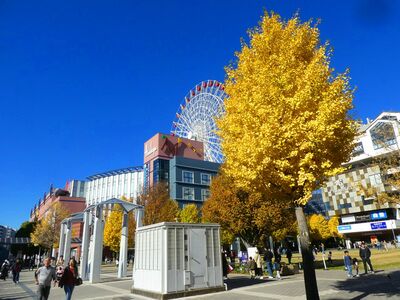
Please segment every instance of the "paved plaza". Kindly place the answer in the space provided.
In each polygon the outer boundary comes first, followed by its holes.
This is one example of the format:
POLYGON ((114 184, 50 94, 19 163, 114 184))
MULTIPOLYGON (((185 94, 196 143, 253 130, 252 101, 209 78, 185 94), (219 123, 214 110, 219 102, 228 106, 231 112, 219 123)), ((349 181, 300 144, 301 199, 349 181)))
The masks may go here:
MULTIPOLYGON (((344 271, 331 270, 327 271, 318 270, 317 273, 319 290, 321 299, 331 300, 348 299, 400 299, 400 271, 380 272, 351 279, 347 279, 344 271)), ((180 299, 222 300, 261 299, 271 300, 275 299, 290 300, 305 299, 305 293, 303 279, 303 274, 285 277, 281 280, 250 280, 246 275, 231 275, 226 282, 229 291, 205 295, 189 297, 180 299)), ((133 281, 128 277, 122 280, 116 280, 116 267, 102 267, 102 283, 93 284, 85 283, 74 290, 73 299, 121 299, 148 299, 141 296, 131 295, 130 290, 133 281)), ((33 277, 33 271, 24 270, 21 274, 21 281, 17 286, 10 279, 0 282, 0 299, 35 299, 36 293, 36 288, 33 277)), ((52 287, 49 299, 64 299, 64 290, 57 287, 52 287)))

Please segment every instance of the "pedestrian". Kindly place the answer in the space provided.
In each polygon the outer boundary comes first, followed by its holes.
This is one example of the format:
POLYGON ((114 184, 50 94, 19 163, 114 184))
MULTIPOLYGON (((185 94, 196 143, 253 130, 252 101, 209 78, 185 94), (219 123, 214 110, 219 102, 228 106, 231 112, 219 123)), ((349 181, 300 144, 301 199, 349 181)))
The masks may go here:
POLYGON ((36 284, 38 285, 38 289, 37 293, 38 295, 38 300, 47 300, 49 296, 51 285, 51 281, 53 280, 55 286, 56 280, 56 274, 55 270, 50 264, 51 261, 49 257, 48 257, 44 259, 44 266, 43 266, 39 268, 35 271, 35 278, 36 284))
POLYGON ((275 257, 274 264, 274 268, 276 272, 276 278, 280 280, 281 278, 280 272, 281 268, 281 254, 277 251, 275 251, 274 256, 275 257))
POLYGON ((360 276, 359 273, 359 265, 358 260, 355 256, 352 260, 353 265, 354 269, 356 272, 356 273, 355 277, 359 277, 360 276))
POLYGON ((350 279, 351 278, 353 277, 352 270, 352 259, 350 255, 349 256, 349 251, 345 250, 344 253, 344 262, 345 268, 347 271, 347 275, 350 279))
POLYGON ((12 269, 11 267, 13 277, 13 281, 15 284, 19 283, 19 277, 22 267, 21 263, 19 259, 18 258, 14 264, 13 263, 12 269))
POLYGON ((68 266, 65 267, 63 274, 61 278, 59 286, 64 288, 64 291, 66 296, 66 300, 70 300, 71 299, 74 288, 79 277, 78 272, 78 270, 75 259, 71 258, 69 262, 68 266))
POLYGON ((32 255, 29 261, 29 270, 32 271, 33 271, 35 264, 35 259, 32 255))
POLYGON ((225 253, 223 252, 221 252, 222 268, 223 274, 223 278, 226 279, 227 279, 228 269, 228 263, 226 259, 225 253))
POLYGON ((388 252, 388 248, 387 243, 384 239, 383 244, 383 246, 386 252, 387 250, 388 252))
POLYGON ((251 280, 252 279, 254 279, 256 275, 255 271, 256 269, 256 264, 252 257, 250 257, 248 263, 249 272, 251 280))
POLYGON ((257 250, 256 250, 254 259, 256 264, 256 269, 255 274, 256 272, 256 278, 259 277, 261 278, 259 279, 263 279, 262 272, 262 265, 261 256, 257 250))
POLYGON ((63 266, 64 264, 64 262, 63 255, 60 255, 57 261, 56 266, 63 266))
POLYGON ((288 260, 288 263, 290 266, 292 257, 292 252, 290 248, 287 248, 286 252, 286 256, 288 260))
POLYGON ((359 254, 360 258, 362 259, 365 273, 366 275, 368 272, 367 265, 367 263, 371 271, 371 273, 375 273, 374 272, 370 258, 371 257, 371 253, 370 249, 366 246, 365 242, 362 242, 360 247, 359 254))
POLYGON ((332 260, 332 253, 330 250, 328 253, 328 263, 332 264, 333 263, 332 260))
POLYGON ((267 271, 269 276, 268 277, 269 279, 273 279, 273 264, 272 266, 273 255, 272 251, 269 249, 267 249, 264 255, 264 263, 265 261, 267 271))
POLYGON ((0 270, 0 279, 3 279, 5 281, 8 276, 9 269, 10 265, 8 260, 6 259, 3 263, 0 270))

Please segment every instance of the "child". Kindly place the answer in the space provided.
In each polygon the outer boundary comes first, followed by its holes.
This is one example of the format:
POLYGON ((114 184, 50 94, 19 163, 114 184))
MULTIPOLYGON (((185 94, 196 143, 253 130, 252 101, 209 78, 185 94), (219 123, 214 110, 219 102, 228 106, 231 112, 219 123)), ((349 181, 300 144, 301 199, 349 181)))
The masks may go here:
POLYGON ((249 272, 252 280, 253 278, 254 280, 256 273, 255 275, 256 263, 252 258, 253 257, 250 257, 248 262, 249 272))
POLYGON ((330 250, 328 253, 328 263, 331 264, 332 264, 332 253, 330 250))
POLYGON ((353 277, 352 270, 352 260, 351 255, 350 257, 348 250, 344 251, 344 264, 348 274, 347 276, 350 278, 353 277))
POLYGON ((358 260, 357 258, 353 258, 352 262, 353 264, 354 270, 355 268, 356 273, 355 277, 359 277, 360 276, 359 273, 359 267, 358 260))

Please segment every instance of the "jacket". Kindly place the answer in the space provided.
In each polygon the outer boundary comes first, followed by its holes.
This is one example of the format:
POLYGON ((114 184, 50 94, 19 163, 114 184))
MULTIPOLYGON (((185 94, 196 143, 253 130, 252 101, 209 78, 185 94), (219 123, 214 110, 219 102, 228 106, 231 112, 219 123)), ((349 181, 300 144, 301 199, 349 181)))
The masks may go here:
POLYGON ((365 249, 361 248, 360 248, 359 252, 359 256, 363 259, 367 259, 370 258, 371 254, 371 252, 369 248, 367 247, 363 248, 365 249))

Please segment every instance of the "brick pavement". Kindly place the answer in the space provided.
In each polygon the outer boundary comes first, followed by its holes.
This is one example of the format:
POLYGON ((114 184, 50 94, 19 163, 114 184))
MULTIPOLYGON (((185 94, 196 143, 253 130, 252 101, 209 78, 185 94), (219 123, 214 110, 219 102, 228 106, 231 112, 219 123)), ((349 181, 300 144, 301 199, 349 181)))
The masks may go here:
MULTIPOLYGON (((357 278, 347 279, 344 271, 331 270, 325 271, 317 270, 317 277, 321 300, 362 299, 400 299, 400 271, 378 272, 357 278)), ((228 291, 206 295, 188 297, 183 299, 216 300, 236 300, 259 299, 272 300, 276 299, 289 300, 305 299, 305 294, 303 274, 284 277, 280 281, 267 279, 261 280, 252 280, 243 275, 231 275, 227 281, 228 291)), ((104 283, 92 284, 85 283, 74 291, 73 299, 95 300, 100 299, 118 299, 122 300, 133 299, 147 299, 140 296, 129 294, 132 283, 130 277, 125 280, 116 280, 115 270, 107 268, 103 273, 104 283)), ((20 285, 14 285, 10 279, 4 282, 0 280, 0 299, 35 299, 36 293, 36 287, 33 280, 33 272, 22 271, 20 285)), ((56 287, 51 289, 50 299, 64 299, 64 291, 56 287)))

